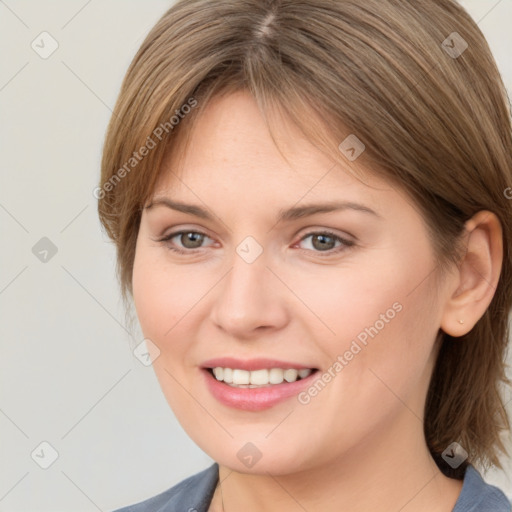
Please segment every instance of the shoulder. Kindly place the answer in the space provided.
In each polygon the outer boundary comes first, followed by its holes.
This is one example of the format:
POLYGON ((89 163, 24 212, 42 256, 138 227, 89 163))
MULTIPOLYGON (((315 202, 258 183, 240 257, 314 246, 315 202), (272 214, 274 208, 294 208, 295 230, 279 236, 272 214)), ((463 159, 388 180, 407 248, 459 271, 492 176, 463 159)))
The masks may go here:
POLYGON ((212 466, 184 480, 167 490, 157 495, 139 503, 115 510, 115 512, 207 512, 218 481, 218 464, 214 463, 212 466))
POLYGON ((512 505, 503 492, 498 488, 492 485, 486 483, 476 468, 472 465, 468 465, 465 472, 462 489, 453 511, 454 512, 512 512, 512 505))

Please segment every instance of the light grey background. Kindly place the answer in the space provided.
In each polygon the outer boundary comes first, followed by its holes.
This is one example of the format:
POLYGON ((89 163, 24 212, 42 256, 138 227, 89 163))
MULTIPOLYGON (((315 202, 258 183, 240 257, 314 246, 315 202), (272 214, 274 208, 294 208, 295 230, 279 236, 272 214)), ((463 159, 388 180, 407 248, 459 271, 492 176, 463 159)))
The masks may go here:
MULTIPOLYGON (((146 1, 108 0, 70 1, 0 0, 0 34, 2 57, 0 72, 1 144, 0 233, 2 244, 0 271, 0 462, 0 511, 106 511, 147 498, 211 464, 212 460, 190 441, 173 416, 161 392, 151 367, 145 367, 132 353, 132 348, 143 339, 139 331, 129 335, 114 273, 114 249, 100 229, 93 190, 97 183, 104 133, 126 69, 146 34, 172 2, 160 0, 146 1), (42 237, 50 238, 58 252, 43 263, 31 250, 42 237), (50 49, 51 40, 38 37, 45 30, 58 42, 58 49, 45 60, 30 47, 34 39, 41 52, 50 49), (39 443, 47 441, 59 454, 48 470, 38 465, 51 462, 51 449, 39 443)), ((512 92, 511 32, 512 0, 464 0, 464 4, 475 18, 489 41, 508 88, 512 92)), ((489 471, 485 479, 501 487, 512 498, 511 460, 506 460, 507 472, 489 471)))

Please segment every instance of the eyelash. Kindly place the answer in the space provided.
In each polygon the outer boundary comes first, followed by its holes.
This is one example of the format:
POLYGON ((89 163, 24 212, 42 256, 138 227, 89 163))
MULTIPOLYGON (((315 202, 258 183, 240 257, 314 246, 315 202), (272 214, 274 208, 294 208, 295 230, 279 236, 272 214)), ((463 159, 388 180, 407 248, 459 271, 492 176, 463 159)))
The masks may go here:
MULTIPOLYGON (((334 240, 342 243, 342 246, 334 249, 330 249, 326 251, 318 251, 307 249, 300 249, 304 251, 316 253, 322 257, 328 257, 337 254, 354 246, 355 242, 345 239, 334 233, 328 230, 319 231, 309 232, 298 241, 301 242, 309 237, 316 235, 326 235, 333 238, 334 240)), ((175 237, 179 235, 191 233, 202 235, 209 238, 207 234, 200 231, 188 230, 182 230, 171 233, 163 238, 159 239, 158 242, 164 243, 168 242, 175 237)), ((181 249, 169 244, 165 244, 167 249, 179 254, 192 254, 201 249, 202 248, 190 249, 181 249)))

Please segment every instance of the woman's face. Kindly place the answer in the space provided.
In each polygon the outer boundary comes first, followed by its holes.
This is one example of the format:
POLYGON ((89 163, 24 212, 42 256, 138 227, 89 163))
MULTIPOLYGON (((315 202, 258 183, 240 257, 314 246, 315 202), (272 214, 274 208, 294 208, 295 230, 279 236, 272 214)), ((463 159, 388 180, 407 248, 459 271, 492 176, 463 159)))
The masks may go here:
POLYGON ((137 243, 133 275, 134 300, 143 333, 160 352, 153 365, 166 398, 184 429, 204 451, 221 464, 243 472, 286 474, 386 449, 394 439, 423 435, 423 406, 435 357, 435 340, 440 324, 446 291, 436 287, 434 256, 423 219, 404 194, 362 167, 363 156, 341 168, 307 142, 292 125, 283 122, 277 136, 290 165, 280 156, 250 95, 240 92, 211 102, 192 134, 190 146, 179 162, 174 156, 167 160, 150 206, 143 211, 137 243), (366 185, 345 170, 357 164, 366 185), (239 386, 216 380, 209 368, 215 367, 219 379, 234 380, 239 386), (296 369, 316 370, 298 381, 296 369), (171 208, 173 203, 187 205, 187 212, 171 208), (249 380, 259 387, 238 387, 249 380))

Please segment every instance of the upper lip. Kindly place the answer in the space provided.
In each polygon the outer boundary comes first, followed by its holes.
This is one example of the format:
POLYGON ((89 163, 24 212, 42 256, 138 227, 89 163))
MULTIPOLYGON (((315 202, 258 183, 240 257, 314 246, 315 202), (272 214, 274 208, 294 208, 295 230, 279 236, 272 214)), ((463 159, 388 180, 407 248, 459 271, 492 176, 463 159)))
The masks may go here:
POLYGON ((314 367, 310 365, 305 365, 298 363, 265 358, 258 358, 246 360, 238 359, 230 357, 222 357, 207 360, 202 363, 202 367, 207 368, 213 368, 218 367, 236 369, 240 369, 249 371, 274 368, 287 369, 314 369, 314 367))

